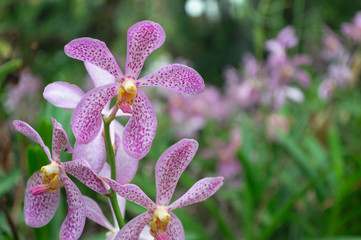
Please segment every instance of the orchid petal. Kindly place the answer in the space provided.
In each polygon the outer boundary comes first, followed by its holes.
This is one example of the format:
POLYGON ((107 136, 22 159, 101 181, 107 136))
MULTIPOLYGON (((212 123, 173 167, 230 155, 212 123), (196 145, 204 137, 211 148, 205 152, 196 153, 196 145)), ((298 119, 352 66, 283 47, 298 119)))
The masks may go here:
POLYGON ((181 222, 176 215, 171 212, 170 215, 171 215, 171 219, 170 223, 165 232, 165 233, 169 240, 184 240, 185 238, 184 230, 183 226, 181 222))
POLYGON ((98 204, 92 199, 88 197, 84 196, 83 197, 86 208, 86 217, 98 224, 110 230, 114 229, 113 228, 113 227, 104 215, 98 204))
POLYGON ((115 77, 112 75, 107 71, 97 66, 92 63, 85 61, 87 62, 84 62, 86 69, 93 82, 95 87, 98 87, 104 85, 105 85, 116 82, 115 81, 115 77))
POLYGON ((107 191, 104 184, 100 178, 91 168, 89 164, 86 160, 81 158, 82 159, 79 159, 62 163, 61 166, 63 167, 64 171, 72 175, 79 180, 84 184, 93 190, 103 195, 108 193, 107 192, 107 191))
POLYGON ((111 178, 111 170, 110 166, 106 161, 103 167, 98 174, 98 175, 102 177, 111 178))
POLYGON ((73 150, 69 142, 68 137, 66 133, 62 127, 62 125, 53 118, 51 118, 53 126, 52 148, 52 152, 53 160, 59 163, 61 162, 60 158, 60 154, 61 150, 63 150, 71 154, 73 150))
POLYGON ((145 60, 151 53, 162 45, 165 39, 165 33, 163 29, 159 24, 149 21, 143 21, 134 25, 128 29, 127 38, 127 58, 125 72, 126 78, 130 78, 137 79, 141 70, 145 60))
POLYGON ((101 86, 90 91, 83 97, 76 107, 73 114, 71 123, 73 132, 76 139, 79 143, 84 144, 90 143, 92 141, 98 136, 102 123, 102 116, 101 112, 104 107, 118 92, 120 88, 120 84, 116 83, 112 83, 104 86, 101 86))
POLYGON ((223 182, 223 177, 218 177, 214 178, 206 178, 202 179, 197 182, 181 197, 176 201, 172 203, 169 207, 169 211, 171 211, 178 208, 192 204, 202 201, 203 201, 210 197, 222 186, 223 182))
POLYGON ((52 104, 57 107, 69 109, 74 109, 84 94, 84 92, 77 86, 73 84, 70 84, 66 82, 55 82, 46 86, 44 90, 43 95, 46 100, 52 104))
POLYGON ((187 66, 179 64, 175 64, 171 65, 168 65, 160 69, 155 72, 140 79, 136 82, 141 86, 156 86, 166 88, 174 91, 179 93, 188 94, 196 94, 202 92, 204 89, 204 82, 201 76, 193 69, 187 66))
POLYGON ((198 148, 198 142, 192 139, 183 139, 178 142, 166 150, 160 157, 157 162, 156 167, 156 181, 157 197, 156 204, 161 205, 167 206, 169 203, 173 194, 178 181, 181 175, 190 162, 193 158, 196 153, 198 148))
POLYGON ((153 240, 154 238, 150 233, 150 228, 147 224, 143 229, 139 237, 139 240, 153 240))
POLYGON ((115 240, 118 233, 118 231, 113 233, 112 233, 105 239, 108 240, 115 240))
POLYGON ((103 177, 103 178, 108 184, 116 193, 122 197, 139 205, 153 212, 156 208, 156 206, 154 202, 136 185, 132 184, 128 184, 122 185, 115 181, 114 180, 103 177))
POLYGON ((29 192, 31 188, 38 185, 43 184, 42 178, 43 178, 42 174, 39 170, 31 176, 27 182, 25 193, 24 204, 24 215, 26 224, 32 227, 37 227, 35 228, 41 227, 47 224, 53 217, 57 208, 59 201, 59 190, 53 193, 46 193, 35 195, 29 192))
POLYGON ((62 224, 60 231, 60 239, 69 240, 75 240, 79 238, 83 231, 86 219, 86 209, 83 197, 81 193, 77 187, 64 172, 60 171, 60 175, 62 179, 67 196, 68 210, 68 214, 62 224))
POLYGON ((133 178, 137 170, 138 166, 138 160, 131 157, 124 151, 122 140, 120 136, 122 136, 123 131, 124 127, 123 127, 118 123, 116 121, 112 121, 115 123, 115 132, 116 132, 115 136, 115 140, 117 149, 115 155, 115 162, 117 171, 116 174, 116 181, 121 184, 125 184, 130 182, 133 178))
POLYGON ((108 72, 116 78, 120 78, 124 76, 113 56, 107 47, 105 43, 99 40, 90 38, 79 38, 74 40, 67 44, 64 48, 65 53, 70 57, 86 62, 88 62, 108 72))
POLYGON ((144 157, 149 151, 151 147, 152 142, 155 136, 155 132, 157 127, 157 120, 153 109, 147 97, 138 89, 136 97, 133 106, 133 113, 127 124, 124 129, 123 140, 124 149, 128 155, 136 159, 140 159, 144 157))
POLYGON ((74 146, 73 159, 77 159, 82 158, 86 159, 94 172, 97 173, 102 169, 106 160, 106 153, 104 139, 102 135, 102 132, 100 131, 97 137, 91 142, 87 144, 81 144, 77 142, 75 142, 74 146))
POLYGON ((26 136, 30 138, 40 144, 44 151, 48 157, 49 161, 52 159, 51 157, 49 148, 45 145, 42 139, 38 133, 28 124, 24 122, 19 120, 16 120, 12 122, 14 125, 16 130, 22 133, 26 136))
POLYGON ((115 239, 118 240, 138 240, 138 238, 144 228, 148 222, 152 219, 153 216, 154 215, 148 212, 146 212, 136 217, 129 222, 120 230, 115 239))

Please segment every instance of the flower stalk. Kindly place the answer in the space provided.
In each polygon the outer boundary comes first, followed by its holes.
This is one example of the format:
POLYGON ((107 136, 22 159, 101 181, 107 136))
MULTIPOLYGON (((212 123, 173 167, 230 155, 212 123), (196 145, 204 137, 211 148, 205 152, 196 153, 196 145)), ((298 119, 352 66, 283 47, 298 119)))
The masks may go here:
MULTIPOLYGON (((111 169, 111 179, 115 180, 116 182, 116 173, 115 156, 113 148, 111 142, 109 127, 112 120, 114 120, 114 116, 111 114, 107 119, 104 115, 103 119, 104 125, 105 144, 107 157, 107 161, 110 165, 111 169)), ((120 229, 125 225, 125 223, 120 210, 117 199, 116 194, 111 188, 110 190, 109 199, 110 199, 114 212, 115 215, 120 229)))

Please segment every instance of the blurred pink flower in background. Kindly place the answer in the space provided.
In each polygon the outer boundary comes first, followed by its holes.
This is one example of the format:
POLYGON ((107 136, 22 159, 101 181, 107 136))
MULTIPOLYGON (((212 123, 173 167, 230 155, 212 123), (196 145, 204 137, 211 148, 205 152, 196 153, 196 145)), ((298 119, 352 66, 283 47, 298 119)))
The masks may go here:
POLYGON ((320 85, 318 90, 318 94, 321 99, 326 100, 332 97, 333 94, 336 89, 343 89, 350 85, 352 80, 351 62, 350 61, 351 57, 351 53, 347 51, 339 40, 338 36, 330 29, 327 27, 324 28, 323 45, 323 49, 321 53, 321 56, 325 62, 326 68, 327 68, 323 77, 323 81, 320 85))
POLYGON ((268 116, 266 124, 266 129, 267 137, 272 141, 277 141, 278 137, 276 136, 279 134, 286 134, 288 133, 290 129, 289 122, 287 117, 276 113, 275 113, 268 116))
POLYGON ((227 103, 219 90, 215 87, 208 85, 206 89, 201 93, 197 95, 191 96, 185 96, 181 94, 168 94, 168 107, 169 115, 174 124, 174 126, 176 129, 176 135, 181 138, 186 136, 189 137, 194 137, 198 135, 198 131, 202 129, 205 125, 208 119, 214 119, 219 122, 222 122, 227 117, 227 113, 230 107, 227 103))
POLYGON ((10 85, 7 91, 8 92, 7 97, 5 101, 4 106, 5 111, 9 114, 19 114, 15 118, 20 118, 26 121, 31 123, 33 119, 37 116, 32 113, 37 112, 40 102, 42 87, 42 81, 40 77, 33 74, 29 68, 25 68, 20 72, 19 82, 15 85, 10 85))
POLYGON ((361 42, 361 11, 360 11, 358 12, 357 12, 351 23, 343 23, 341 27, 341 29, 344 35, 350 38, 356 42, 361 42))

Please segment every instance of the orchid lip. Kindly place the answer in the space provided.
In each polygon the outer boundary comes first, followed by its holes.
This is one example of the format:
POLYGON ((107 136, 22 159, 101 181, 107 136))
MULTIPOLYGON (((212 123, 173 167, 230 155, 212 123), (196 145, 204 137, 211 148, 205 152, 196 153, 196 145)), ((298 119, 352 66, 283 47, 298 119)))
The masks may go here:
POLYGON ((170 222, 171 217, 168 212, 168 208, 165 206, 160 206, 155 210, 154 215, 156 218, 157 216, 159 220, 163 222, 167 222, 166 223, 170 222))

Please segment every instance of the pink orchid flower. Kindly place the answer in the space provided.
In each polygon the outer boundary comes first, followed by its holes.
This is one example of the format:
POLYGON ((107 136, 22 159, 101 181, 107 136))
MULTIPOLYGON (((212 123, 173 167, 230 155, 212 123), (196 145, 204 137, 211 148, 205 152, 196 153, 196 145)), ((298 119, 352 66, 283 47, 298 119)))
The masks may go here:
POLYGON ((75 39, 65 46, 65 53, 70 57, 83 61, 89 73, 96 66, 109 73, 109 84, 98 87, 90 91, 80 100, 75 109, 72 119, 72 127, 74 135, 78 142, 83 144, 91 142, 98 134, 101 128, 101 112, 104 107, 111 99, 117 95, 117 102, 115 107, 127 113, 133 113, 124 130, 123 139, 124 149, 130 156, 139 159, 145 156, 149 149, 154 138, 157 125, 156 117, 153 109, 148 99, 138 87, 147 86, 160 86, 184 94, 195 94, 201 92, 204 88, 204 82, 200 75, 193 69, 183 65, 175 64, 166 66, 153 73, 139 79, 138 77, 146 58, 155 50, 161 46, 165 39, 165 32, 159 24, 148 21, 142 21, 129 28, 127 39, 127 57, 125 71, 125 76, 121 71, 114 58, 104 42, 90 38, 83 38, 75 39))
MULTIPOLYGON (((43 93, 44 98, 57 107, 68 109, 75 109, 76 106, 85 94, 78 86, 64 82, 55 82, 46 86, 43 93)), ((106 160, 106 152, 103 134, 103 123, 101 129, 101 130, 95 138, 94 140, 86 144, 82 144, 77 141, 75 142, 73 156, 74 159, 81 157, 87 160, 94 171, 97 173, 102 169, 106 160)), ((126 154, 123 148, 122 139, 124 128, 116 119, 110 123, 110 133, 112 142, 115 142, 117 149, 115 155, 115 159, 116 165, 121 162, 126 162, 129 164, 127 173, 132 174, 137 170, 138 161, 126 154)), ((103 83, 108 81, 107 75, 108 73, 101 69, 94 66, 89 74, 95 87, 102 86, 103 83)), ((110 112, 108 105, 102 110, 102 115, 108 115, 110 112)), ((117 116, 130 115, 118 111, 117 116)))
MULTIPOLYGON (((86 209, 86 214, 87 218, 91 220, 109 230, 106 234, 106 240, 112 240, 116 239, 116 237, 120 230, 115 216, 112 207, 113 222, 115 223, 112 225, 105 216, 102 211, 98 204, 92 199, 85 196, 84 197, 86 209)), ((150 233, 150 227, 145 227, 139 236, 138 240, 152 240, 154 239, 152 235, 150 233)), ((117 195, 119 207, 121 211, 121 213, 124 219, 125 205, 125 199, 117 195)))
POLYGON ((49 164, 42 167, 40 171, 35 172, 28 181, 25 193, 24 208, 24 215, 26 224, 32 227, 41 227, 47 224, 53 217, 59 202, 59 188, 64 187, 67 195, 68 209, 68 214, 63 223, 60 230, 60 239, 66 239, 71 240, 79 238, 83 230, 86 218, 85 211, 85 205, 83 197, 81 193, 74 183, 69 178, 66 173, 71 174, 93 190, 101 194, 106 194, 107 191, 103 182, 91 169, 87 161, 81 158, 76 160, 61 163, 60 156, 61 149, 71 153, 73 150, 69 143, 67 135, 60 124, 56 120, 52 118, 53 129, 52 154, 51 156, 49 149, 35 130, 26 123, 18 120, 14 121, 15 129, 40 144, 49 159, 49 164))
POLYGON ((360 43, 361 41, 361 11, 358 11, 352 21, 352 23, 343 23, 341 27, 341 29, 343 33, 345 36, 350 38, 356 42, 356 43, 360 43))
MULTIPOLYGON (((86 217, 96 223, 104 227, 109 230, 106 234, 107 240, 114 240, 116 236, 120 231, 118 223, 109 198, 108 200, 112 212, 114 225, 112 225, 104 215, 100 207, 94 200, 84 196, 86 211, 86 217)), ((122 159, 120 166, 123 167, 117 167, 117 177, 116 181, 121 184, 125 184, 129 182, 134 176, 135 172, 130 171, 132 173, 129 173, 129 168, 126 167, 128 159, 122 159)), ((124 219, 126 200, 117 194, 117 199, 120 211, 123 218, 124 219)), ((102 169, 99 173, 99 176, 110 178, 111 174, 109 163, 105 163, 104 167, 102 169)), ((151 240, 155 239, 150 235, 149 228, 142 231, 139 240, 151 240)), ((109 188, 109 186, 106 187, 109 188)))
POLYGON ((133 184, 128 184, 122 185, 115 181, 107 178, 103 178, 116 193, 128 200, 134 202, 148 210, 148 211, 138 216, 126 224, 120 231, 115 239, 120 240, 136 240, 146 225, 149 223, 152 236, 159 240, 160 239, 180 240, 185 239, 183 226, 179 219, 171 212, 175 209, 205 200, 214 194, 220 188, 223 183, 223 177, 205 178, 196 183, 181 197, 170 205, 169 204, 180 176, 193 158, 198 148, 198 142, 192 139, 183 139, 166 150, 160 157, 157 163, 155 172, 156 176, 156 182, 157 198, 155 203, 137 186, 133 184))

